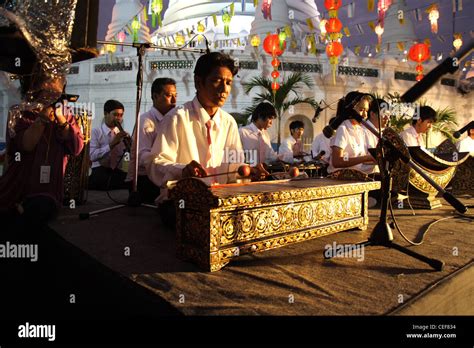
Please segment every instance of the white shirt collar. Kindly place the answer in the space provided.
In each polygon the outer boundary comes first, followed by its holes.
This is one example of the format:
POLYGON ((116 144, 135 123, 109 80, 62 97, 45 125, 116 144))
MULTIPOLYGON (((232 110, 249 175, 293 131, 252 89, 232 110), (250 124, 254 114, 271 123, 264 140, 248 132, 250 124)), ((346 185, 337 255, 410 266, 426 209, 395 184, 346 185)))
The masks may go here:
POLYGON ((263 130, 261 130, 256 126, 254 122, 253 122, 249 125, 249 129, 254 133, 263 133, 263 130))
POLYGON ((150 110, 150 112, 154 119, 160 122, 163 120, 164 116, 158 109, 153 106, 152 106, 150 110))
POLYGON ((115 127, 112 129, 109 128, 105 123, 105 121, 103 121, 101 127, 103 134, 108 135, 109 135, 112 131, 114 135, 120 132, 118 128, 116 127, 115 127))
MULTIPOLYGON (((193 107, 199 120, 204 124, 206 124, 211 118, 210 116, 200 103, 197 97, 197 96, 193 99, 192 104, 193 102, 193 107)), ((220 128, 221 120, 221 110, 219 107, 216 113, 212 118, 213 121, 217 130, 220 128)))

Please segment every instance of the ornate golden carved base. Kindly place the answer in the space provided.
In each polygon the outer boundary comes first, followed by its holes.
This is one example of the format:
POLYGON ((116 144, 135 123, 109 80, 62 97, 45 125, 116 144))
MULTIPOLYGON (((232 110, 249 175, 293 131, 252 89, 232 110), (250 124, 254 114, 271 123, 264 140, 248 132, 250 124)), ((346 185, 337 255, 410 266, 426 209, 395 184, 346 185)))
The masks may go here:
POLYGON ((324 179, 286 180, 255 183, 222 185, 209 187, 198 179, 185 179, 178 182, 176 186, 171 192, 171 197, 175 200, 177 212, 177 251, 178 257, 193 261, 206 271, 217 271, 226 265, 230 260, 243 254, 264 251, 295 243, 354 228, 367 229, 368 219, 368 191, 380 188, 380 182, 361 182, 324 179))

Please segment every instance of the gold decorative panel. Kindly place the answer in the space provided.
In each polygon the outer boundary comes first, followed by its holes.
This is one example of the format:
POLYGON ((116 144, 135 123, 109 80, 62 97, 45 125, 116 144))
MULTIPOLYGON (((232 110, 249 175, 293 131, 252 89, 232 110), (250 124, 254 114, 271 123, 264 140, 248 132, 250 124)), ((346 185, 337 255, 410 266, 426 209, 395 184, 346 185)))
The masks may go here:
POLYGON ((216 271, 220 269, 232 259, 246 253, 263 251, 349 229, 356 228, 366 229, 368 222, 367 207, 368 191, 380 188, 380 182, 342 181, 327 179, 284 180, 244 184, 234 184, 213 186, 209 187, 198 179, 182 179, 171 191, 171 197, 177 202, 184 202, 182 210, 177 203, 177 220, 178 256, 195 262, 201 267, 209 271, 216 271))

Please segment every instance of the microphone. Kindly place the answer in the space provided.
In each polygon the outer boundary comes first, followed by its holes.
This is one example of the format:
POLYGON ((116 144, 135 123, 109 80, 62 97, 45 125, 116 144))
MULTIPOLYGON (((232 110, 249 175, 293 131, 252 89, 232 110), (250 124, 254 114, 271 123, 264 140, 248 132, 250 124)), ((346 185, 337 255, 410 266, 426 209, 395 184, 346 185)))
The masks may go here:
POLYGON ((473 130, 474 128, 474 121, 469 122, 469 123, 459 130, 453 133, 453 136, 456 138, 460 138, 461 134, 472 128, 473 130))
POLYGON ((317 119, 318 118, 320 114, 325 108, 322 108, 320 104, 321 103, 319 103, 315 111, 315 113, 312 119, 312 122, 315 123, 316 123, 317 119))
MULTIPOLYGON (((126 151, 129 152, 131 151, 131 138, 128 136, 127 136, 122 139, 124 144, 126 148, 126 151)), ((116 120, 114 121, 114 125, 118 128, 120 132, 124 132, 124 130, 120 122, 116 120)))

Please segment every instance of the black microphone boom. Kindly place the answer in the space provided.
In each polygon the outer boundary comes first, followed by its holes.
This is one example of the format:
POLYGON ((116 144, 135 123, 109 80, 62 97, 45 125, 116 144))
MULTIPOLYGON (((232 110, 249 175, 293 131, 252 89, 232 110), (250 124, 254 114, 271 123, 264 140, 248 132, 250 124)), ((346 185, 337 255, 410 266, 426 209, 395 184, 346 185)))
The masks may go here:
POLYGON ((459 130, 453 133, 453 136, 456 138, 460 138, 460 137, 462 134, 463 133, 470 129, 474 129, 474 121, 469 122, 469 123, 459 130))

